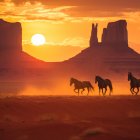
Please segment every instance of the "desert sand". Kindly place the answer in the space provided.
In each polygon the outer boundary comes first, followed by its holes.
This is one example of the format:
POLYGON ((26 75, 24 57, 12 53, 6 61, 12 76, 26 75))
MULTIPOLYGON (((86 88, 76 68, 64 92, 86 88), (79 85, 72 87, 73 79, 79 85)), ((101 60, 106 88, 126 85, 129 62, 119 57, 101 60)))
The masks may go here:
POLYGON ((34 97, 20 96, 18 97, 8 97, 0 99, 0 140, 136 140, 140 139, 140 96, 108 96, 104 97, 94 96, 83 96, 79 97, 75 96, 50 96, 34 97))

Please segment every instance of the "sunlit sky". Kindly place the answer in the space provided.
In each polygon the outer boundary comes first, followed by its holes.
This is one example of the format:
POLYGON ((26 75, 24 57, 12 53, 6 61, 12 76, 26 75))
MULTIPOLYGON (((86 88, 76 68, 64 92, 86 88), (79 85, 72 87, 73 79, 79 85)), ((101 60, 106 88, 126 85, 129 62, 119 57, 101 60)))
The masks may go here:
POLYGON ((0 0, 0 18, 1 18, 7 21, 14 22, 21 22, 23 31, 23 40, 22 42, 23 46, 23 50, 33 56, 45 61, 62 61, 67 59, 75 55, 85 48, 89 46, 89 40, 91 29, 91 23, 99 23, 99 30, 98 34, 99 40, 101 37, 102 29, 107 26, 107 22, 114 21, 121 19, 126 19, 128 23, 129 39, 129 43, 132 48, 140 52, 140 0, 116 0, 118 1, 110 0, 0 0), (46 39, 46 43, 42 46, 37 47, 31 44, 31 39, 34 34, 43 34, 46 39))

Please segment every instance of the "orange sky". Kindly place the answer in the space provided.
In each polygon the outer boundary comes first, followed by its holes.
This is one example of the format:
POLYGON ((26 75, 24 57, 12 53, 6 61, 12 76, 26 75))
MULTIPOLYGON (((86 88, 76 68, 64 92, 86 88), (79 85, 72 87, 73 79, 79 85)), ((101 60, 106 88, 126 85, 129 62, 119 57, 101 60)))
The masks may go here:
POLYGON ((129 44, 136 50, 140 53, 140 41, 139 37, 140 33, 140 0, 119 0, 115 1, 111 0, 84 0, 86 1, 78 0, 35 0, 0 0, 0 18, 13 22, 17 21, 22 23, 23 33, 23 50, 32 55, 40 59, 47 61, 62 61, 67 59, 75 55, 85 48, 88 47, 91 28, 91 23, 95 23, 95 22, 99 23, 99 30, 98 35, 101 39, 102 28, 107 26, 108 21, 114 21, 120 19, 126 19, 128 23, 129 37, 129 44), (33 46, 30 41, 32 36, 37 33, 43 34, 46 38, 46 44, 42 46, 38 47, 33 46))

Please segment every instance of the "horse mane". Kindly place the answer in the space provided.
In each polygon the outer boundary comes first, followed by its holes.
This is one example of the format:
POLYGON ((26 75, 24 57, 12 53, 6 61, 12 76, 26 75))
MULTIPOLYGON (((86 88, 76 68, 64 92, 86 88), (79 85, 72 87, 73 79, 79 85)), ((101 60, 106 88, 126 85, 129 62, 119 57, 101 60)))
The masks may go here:
POLYGON ((105 79, 106 81, 110 81, 110 79, 105 79))
POLYGON ((140 80, 138 79, 136 77, 135 78, 131 72, 130 72, 127 73, 134 79, 136 80, 140 80))
POLYGON ((101 79, 99 80, 104 80, 102 77, 98 76, 95 77, 101 79))
POLYGON ((78 80, 76 79, 72 77, 71 80, 78 80))
POLYGON ((80 81, 72 77, 71 80, 75 81, 80 82, 80 81))

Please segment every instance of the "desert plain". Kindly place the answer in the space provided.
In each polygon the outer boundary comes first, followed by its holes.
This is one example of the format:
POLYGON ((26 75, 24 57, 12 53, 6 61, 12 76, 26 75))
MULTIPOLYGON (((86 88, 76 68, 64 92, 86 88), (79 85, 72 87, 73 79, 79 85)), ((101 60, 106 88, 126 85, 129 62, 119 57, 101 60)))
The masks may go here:
POLYGON ((37 96, 20 96, 6 97, 0 98, 0 140, 140 140, 140 96, 124 95, 119 95, 117 96, 107 96, 103 97, 95 96, 37 96))

